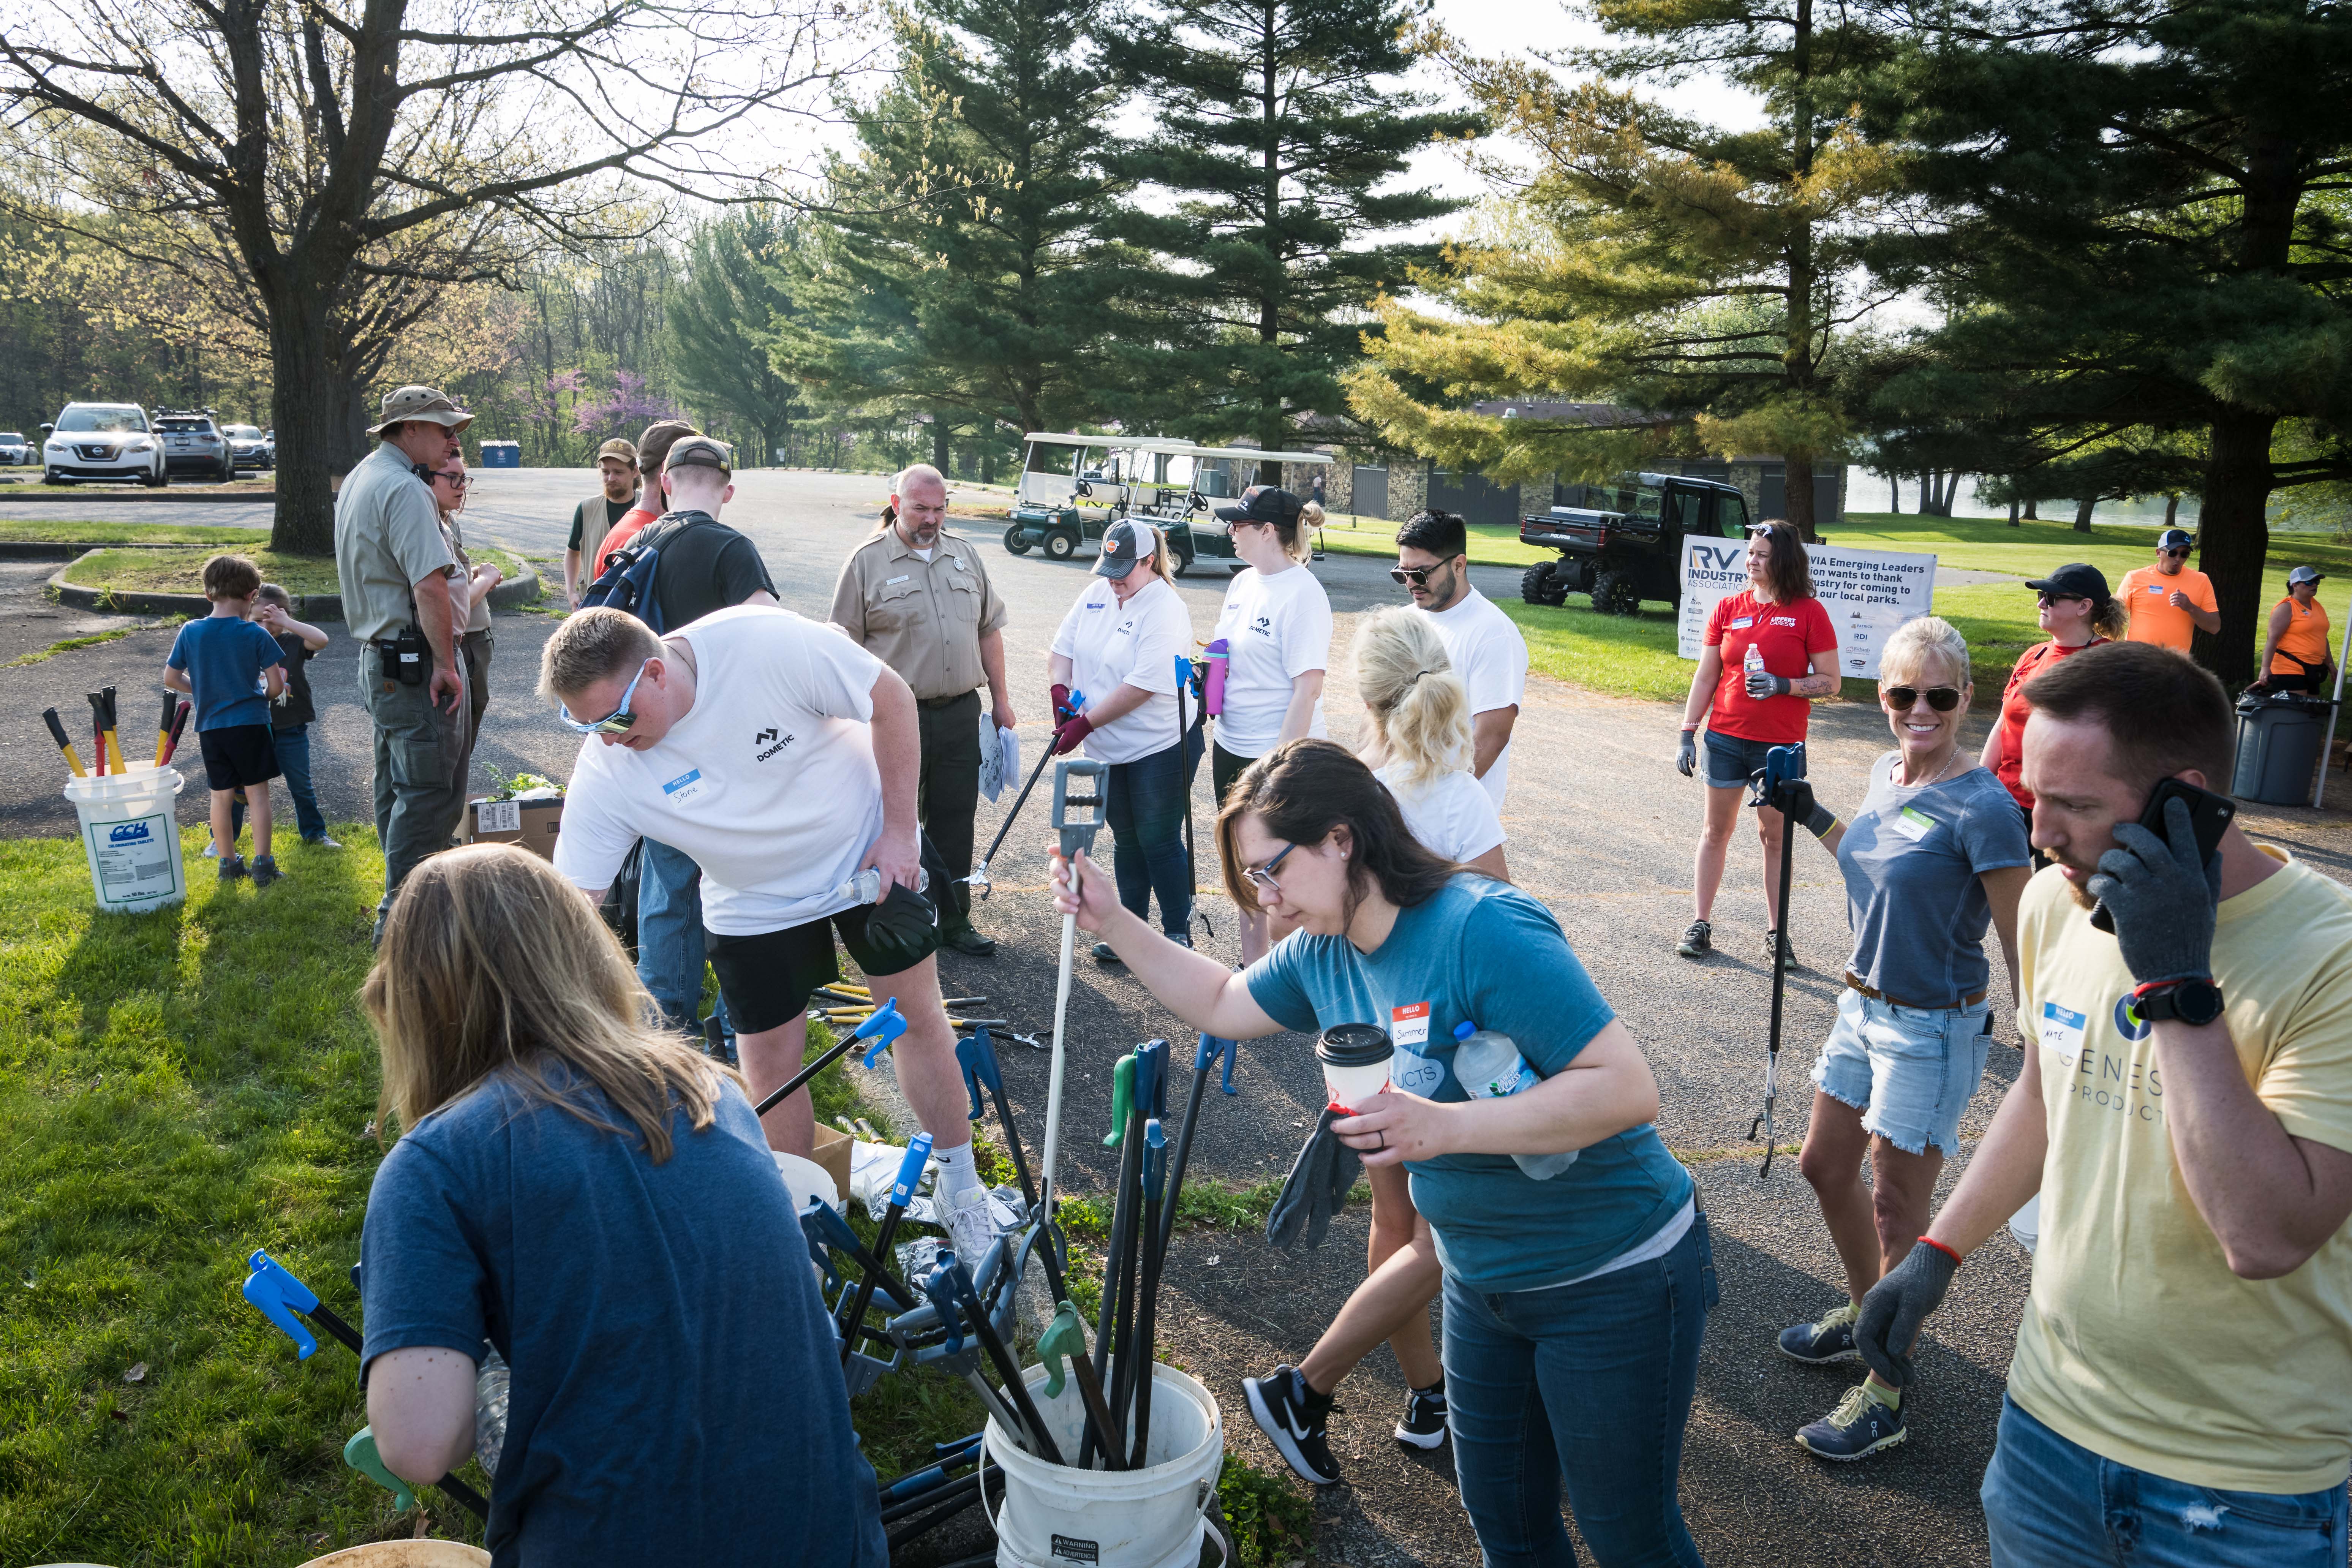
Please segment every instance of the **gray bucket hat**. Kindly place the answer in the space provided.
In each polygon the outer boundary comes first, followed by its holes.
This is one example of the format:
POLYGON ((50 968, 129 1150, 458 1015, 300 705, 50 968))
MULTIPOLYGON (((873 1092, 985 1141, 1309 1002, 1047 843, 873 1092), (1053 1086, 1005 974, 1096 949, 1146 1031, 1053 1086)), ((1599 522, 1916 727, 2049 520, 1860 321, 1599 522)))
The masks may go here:
POLYGON ((369 428, 369 434, 379 438, 389 426, 407 421, 422 421, 440 425, 455 433, 463 431, 472 424, 476 416, 463 410, 439 390, 421 385, 407 385, 388 394, 382 400, 380 423, 369 428))

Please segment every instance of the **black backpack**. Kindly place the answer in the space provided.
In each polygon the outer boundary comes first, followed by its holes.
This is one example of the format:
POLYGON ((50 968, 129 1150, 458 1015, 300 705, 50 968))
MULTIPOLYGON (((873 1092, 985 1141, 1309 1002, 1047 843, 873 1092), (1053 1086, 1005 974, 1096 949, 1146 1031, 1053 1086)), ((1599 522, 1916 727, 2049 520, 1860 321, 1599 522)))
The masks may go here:
POLYGON ((583 593, 581 607, 604 606, 623 610, 644 621, 657 636, 667 632, 656 589, 661 552, 692 526, 717 521, 702 511, 669 512, 647 525, 626 544, 606 555, 602 572, 583 593))

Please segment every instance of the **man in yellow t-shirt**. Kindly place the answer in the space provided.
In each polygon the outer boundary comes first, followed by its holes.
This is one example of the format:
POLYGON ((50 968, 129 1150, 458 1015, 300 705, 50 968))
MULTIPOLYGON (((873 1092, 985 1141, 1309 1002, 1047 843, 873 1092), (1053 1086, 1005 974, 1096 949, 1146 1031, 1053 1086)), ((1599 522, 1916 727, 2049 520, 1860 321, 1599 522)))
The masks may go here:
POLYGON ((1983 1498, 1994 1568, 2132 1563, 2343 1568, 2352 1450, 2352 891, 2229 826, 2202 867, 2187 803, 2168 802, 2162 837, 2137 823, 2157 781, 2219 782, 2231 766, 2231 711, 2219 682, 2179 654, 2124 642, 2086 650, 2032 680, 2023 745, 2025 784, 2036 795, 2032 842, 2053 860, 2027 888, 2018 930, 2026 1062, 1969 1169, 1913 1252, 1864 1299, 1856 1346, 1883 1378, 1907 1379, 1912 1342, 1963 1258, 2038 1192, 2040 1241, 1983 1498), (2095 905, 2113 918, 2112 936, 2092 923, 2095 905))
POLYGON ((2221 623, 2217 600, 2209 575, 2185 564, 2193 546, 2189 533, 2174 527, 2160 533, 2155 564, 2126 574, 2116 595, 2126 610, 2128 620, 2127 640, 2171 647, 2186 653, 2195 631, 2218 632, 2221 623))

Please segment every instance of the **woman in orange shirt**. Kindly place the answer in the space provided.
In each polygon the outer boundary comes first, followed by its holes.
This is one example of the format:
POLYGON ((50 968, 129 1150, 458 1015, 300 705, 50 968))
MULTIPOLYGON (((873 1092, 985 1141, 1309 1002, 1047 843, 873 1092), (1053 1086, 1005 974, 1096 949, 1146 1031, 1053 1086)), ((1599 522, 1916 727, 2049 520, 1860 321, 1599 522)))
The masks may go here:
POLYGON ((2038 594, 2039 625, 2051 639, 2028 648, 2018 659, 2005 687, 2000 714, 1980 752, 1980 764, 1994 773, 2018 804, 2031 834, 2033 797, 2021 784, 2021 734, 2032 706, 2021 694, 2024 684, 2042 669, 2084 648, 2124 637, 2127 615, 2122 604, 2110 594, 2104 574, 2093 565, 2078 563, 2063 565, 2045 578, 2025 584, 2038 594))
POLYGON ((2270 615, 2260 673, 2252 687, 2277 692, 2320 691, 2331 681, 2333 673, 2329 616, 2317 601, 2317 585, 2324 576, 2315 566, 2303 565, 2289 572, 2287 595, 2274 605, 2270 615))

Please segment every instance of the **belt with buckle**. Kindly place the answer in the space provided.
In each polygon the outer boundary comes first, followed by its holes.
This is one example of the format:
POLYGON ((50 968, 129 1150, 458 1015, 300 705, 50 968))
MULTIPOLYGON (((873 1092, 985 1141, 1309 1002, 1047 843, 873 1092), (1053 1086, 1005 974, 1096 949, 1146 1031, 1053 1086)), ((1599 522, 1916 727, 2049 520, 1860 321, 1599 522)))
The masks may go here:
POLYGON ((1846 971, 1843 975, 1844 984, 1865 997, 1896 1006, 1911 1007, 1919 1010, 1940 1011, 1948 1007, 1967 1008, 1983 1001, 1990 992, 1985 988, 1945 1006, 1916 1003, 1895 997, 1867 984, 1851 971, 1846 971))
POLYGON ((976 695, 976 689, 947 697, 917 699, 919 708, 936 710, 952 706, 976 695))

